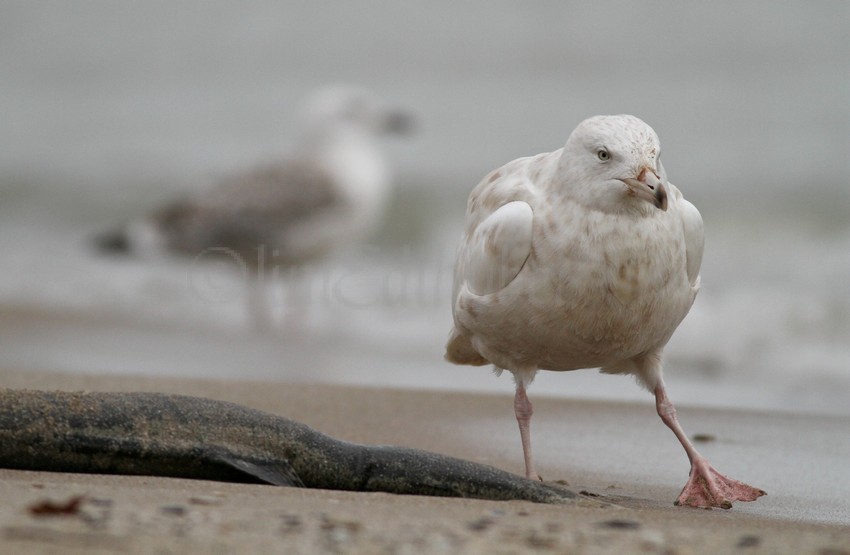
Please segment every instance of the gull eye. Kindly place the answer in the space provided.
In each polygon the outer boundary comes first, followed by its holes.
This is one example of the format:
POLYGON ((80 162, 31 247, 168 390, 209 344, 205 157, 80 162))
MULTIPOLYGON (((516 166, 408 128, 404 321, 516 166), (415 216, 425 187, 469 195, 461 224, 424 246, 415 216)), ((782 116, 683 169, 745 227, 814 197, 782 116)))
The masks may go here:
POLYGON ((610 155, 606 148, 600 148, 597 152, 597 156, 600 161, 606 162, 610 159, 610 155))

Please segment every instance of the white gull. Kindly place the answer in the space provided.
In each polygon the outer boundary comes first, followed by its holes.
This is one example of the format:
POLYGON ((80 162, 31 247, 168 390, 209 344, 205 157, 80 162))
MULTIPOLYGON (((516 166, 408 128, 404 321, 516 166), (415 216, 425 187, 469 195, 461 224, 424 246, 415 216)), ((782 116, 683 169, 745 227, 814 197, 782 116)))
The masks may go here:
POLYGON ((676 504, 730 508, 733 501, 752 501, 765 492, 719 474, 693 446, 679 424, 662 379, 662 350, 692 305, 700 285, 699 273, 703 251, 703 223, 699 212, 668 180, 660 159, 660 143, 654 130, 634 115, 594 116, 577 125, 563 149, 513 161, 489 173, 469 196, 463 240, 457 255, 453 295, 454 324, 446 349, 446 359, 457 364, 490 365, 513 372, 516 384, 515 411, 521 434, 527 477, 536 478, 530 441, 532 406, 525 392, 538 370, 567 371, 594 367, 611 374, 631 374, 655 396, 658 414, 682 444, 691 463, 690 477, 676 504))

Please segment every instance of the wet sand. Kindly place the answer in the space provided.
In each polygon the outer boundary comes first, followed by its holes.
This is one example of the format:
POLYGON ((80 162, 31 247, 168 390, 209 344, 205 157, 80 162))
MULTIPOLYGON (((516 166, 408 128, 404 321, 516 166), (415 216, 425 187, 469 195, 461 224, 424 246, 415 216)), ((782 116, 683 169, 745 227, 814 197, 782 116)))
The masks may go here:
MULTIPOLYGON (((678 508, 671 505, 687 476, 687 460, 672 435, 658 420, 650 405, 545 398, 540 391, 535 401, 535 446, 540 472, 546 480, 565 480, 573 489, 594 495, 570 506, 548 506, 522 502, 498 502, 300 489, 149 477, 108 476, 0 470, 0 553, 231 553, 444 553, 577 552, 714 553, 850 553, 850 505, 846 497, 849 418, 680 408, 680 416, 689 434, 700 434, 699 448, 724 472, 768 491, 769 495, 751 504, 737 503, 731 511, 678 508)), ((405 445, 432 450, 519 472, 523 467, 510 396, 241 381, 86 376, 0 371, 0 387, 116 391, 162 391, 223 399, 294 418, 341 439, 368 443, 405 445)))

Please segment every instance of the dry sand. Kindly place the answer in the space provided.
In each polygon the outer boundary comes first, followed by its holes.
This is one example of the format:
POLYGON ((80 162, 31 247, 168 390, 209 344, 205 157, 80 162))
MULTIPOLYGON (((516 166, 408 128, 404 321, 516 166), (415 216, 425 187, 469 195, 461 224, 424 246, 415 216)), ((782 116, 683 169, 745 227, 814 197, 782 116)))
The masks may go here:
MULTIPOLYGON (((721 470, 767 490, 769 495, 752 504, 737 504, 731 511, 678 508, 671 504, 686 478, 687 462, 674 438, 653 413, 651 404, 624 404, 535 398, 535 448, 544 479, 569 481, 572 488, 598 495, 569 506, 550 506, 521 502, 498 502, 299 489, 149 477, 108 476, 0 470, 0 553, 519 553, 809 553, 821 555, 850 554, 850 511, 847 500, 847 418, 679 409, 687 430, 707 434, 700 447, 721 470), (70 515, 36 515, 30 510, 46 501, 61 505, 83 496, 70 515), (836 487, 827 491, 818 490, 834 478, 836 487)), ((0 386, 67 390, 160 391, 220 398, 294 418, 332 435, 352 441, 414 446, 518 471, 523 467, 510 395, 482 395, 277 383, 82 376, 0 371, 0 386)))

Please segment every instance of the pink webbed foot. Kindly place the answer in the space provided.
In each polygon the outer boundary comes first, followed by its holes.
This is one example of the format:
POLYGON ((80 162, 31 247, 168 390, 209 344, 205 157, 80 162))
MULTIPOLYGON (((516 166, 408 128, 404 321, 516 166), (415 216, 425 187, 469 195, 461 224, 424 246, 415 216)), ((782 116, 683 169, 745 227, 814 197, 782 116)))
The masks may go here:
POLYGON ((717 507, 730 510, 733 501, 753 501, 762 495, 766 495, 765 491, 748 485, 742 482, 724 476, 718 472, 705 460, 701 459, 693 463, 689 479, 674 505, 683 505, 697 507, 717 507))

